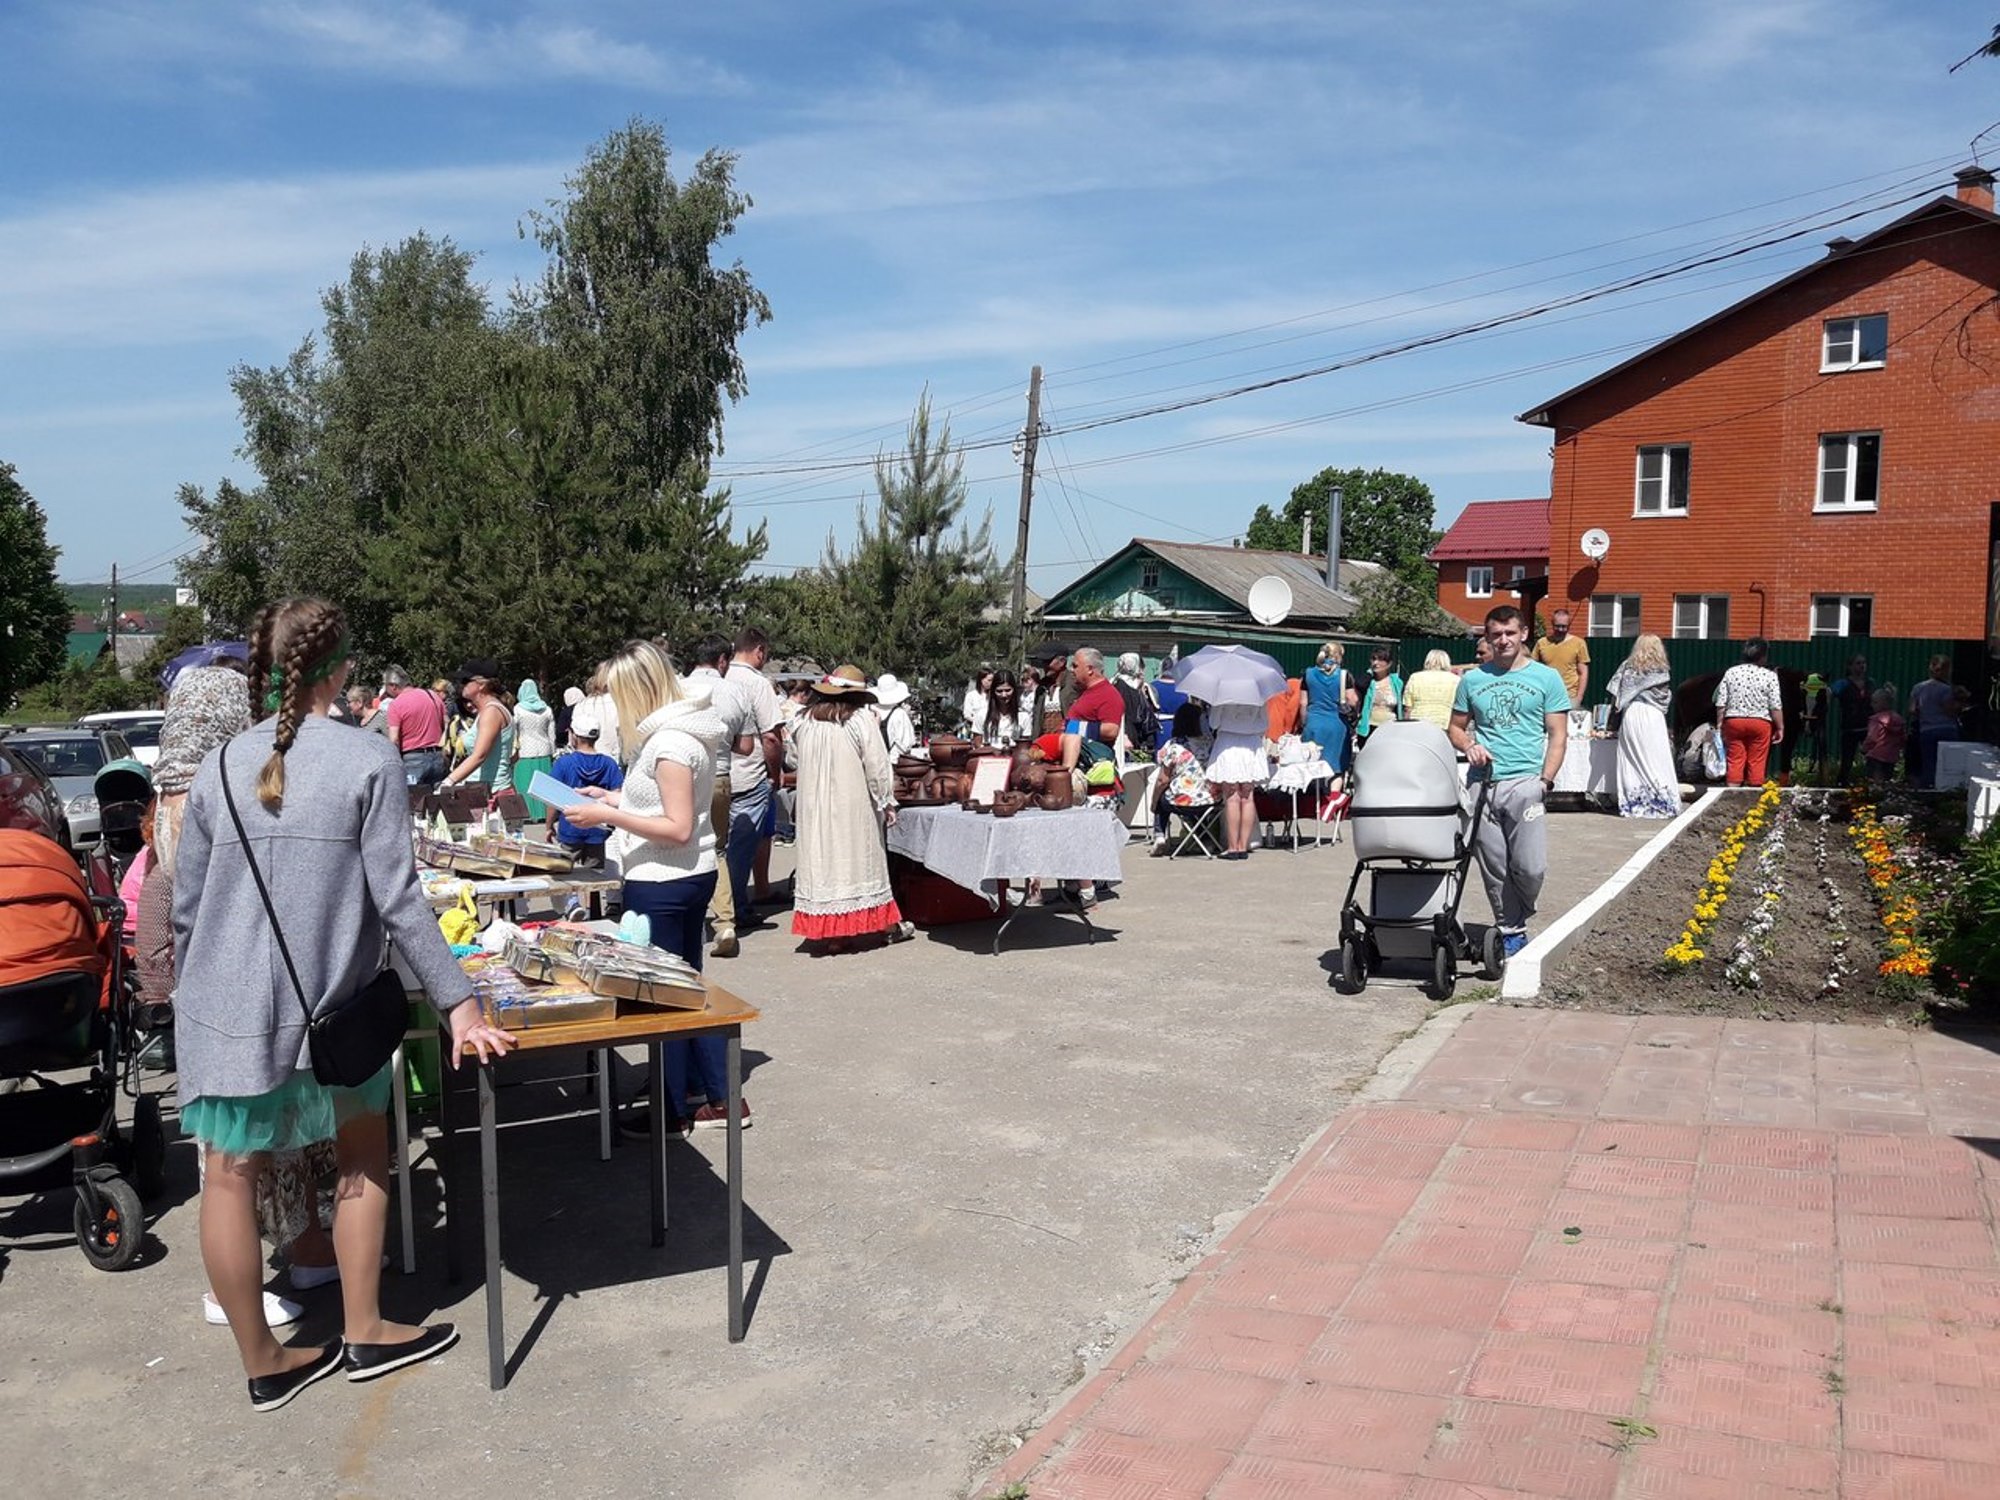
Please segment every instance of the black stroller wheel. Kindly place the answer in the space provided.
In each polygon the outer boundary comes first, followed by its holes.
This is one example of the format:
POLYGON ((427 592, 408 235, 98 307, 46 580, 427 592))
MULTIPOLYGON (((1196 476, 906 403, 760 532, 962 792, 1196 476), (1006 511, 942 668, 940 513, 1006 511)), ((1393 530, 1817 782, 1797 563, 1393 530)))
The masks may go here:
POLYGON ((142 1200, 155 1199, 164 1189, 167 1142, 158 1095, 141 1095, 135 1103, 132 1139, 133 1182, 142 1200))
POLYGON ((72 1218, 77 1241, 87 1260, 100 1271, 120 1271, 132 1265, 143 1248, 145 1233, 143 1206, 136 1188, 119 1176, 107 1176, 94 1183, 100 1207, 94 1216, 87 1200, 80 1191, 72 1218))
POLYGON ((1505 975, 1506 957, 1503 937, 1497 927, 1488 927, 1481 946, 1481 978, 1490 982, 1500 981, 1505 975))
POLYGON ((1360 993, 1366 986, 1367 968, 1361 943, 1358 939, 1351 937, 1342 940, 1340 951, 1340 965, 1336 980, 1337 987, 1341 993, 1351 995, 1360 993))
POLYGON ((1435 999, 1442 1001, 1450 999, 1456 988, 1456 959, 1449 944, 1440 942, 1434 945, 1432 951, 1432 991, 1435 999))

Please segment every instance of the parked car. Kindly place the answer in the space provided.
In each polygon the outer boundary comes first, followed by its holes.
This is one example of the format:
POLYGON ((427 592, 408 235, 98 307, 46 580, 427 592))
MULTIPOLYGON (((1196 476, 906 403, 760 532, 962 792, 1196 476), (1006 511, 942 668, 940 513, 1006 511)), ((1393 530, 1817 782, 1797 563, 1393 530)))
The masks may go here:
POLYGON ((0 828, 39 833, 68 849, 72 844, 62 798, 53 784, 34 760, 0 739, 0 828))
POLYGON ((81 850, 94 846, 101 836, 101 822, 94 783, 97 773, 111 761, 130 758, 130 749, 121 733, 111 728, 32 728, 11 733, 0 744, 34 762, 53 785, 60 798, 72 849, 81 850))
POLYGON ((159 752, 159 741, 165 711, 154 709, 90 714, 77 719, 78 727, 116 730, 125 740, 132 756, 150 769, 155 763, 159 752))

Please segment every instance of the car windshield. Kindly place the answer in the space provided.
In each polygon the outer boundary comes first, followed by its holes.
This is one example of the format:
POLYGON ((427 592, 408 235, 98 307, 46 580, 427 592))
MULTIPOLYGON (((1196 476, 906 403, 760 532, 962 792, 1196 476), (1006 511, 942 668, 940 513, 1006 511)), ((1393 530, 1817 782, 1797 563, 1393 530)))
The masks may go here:
POLYGON ((66 737, 17 741, 14 747, 33 761, 51 778, 94 776, 106 762, 100 742, 93 736, 66 737))
POLYGON ((154 722, 140 722, 123 725, 119 731, 128 746, 136 748, 141 747, 156 747, 159 743, 161 724, 154 722))

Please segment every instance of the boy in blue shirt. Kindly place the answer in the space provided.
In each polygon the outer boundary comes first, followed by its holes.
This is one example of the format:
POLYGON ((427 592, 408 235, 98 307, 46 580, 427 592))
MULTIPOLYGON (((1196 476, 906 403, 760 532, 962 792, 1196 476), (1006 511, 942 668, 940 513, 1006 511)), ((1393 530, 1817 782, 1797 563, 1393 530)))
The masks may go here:
MULTIPOLYGON (((570 723, 572 748, 556 758, 549 772, 553 779, 576 790, 593 786, 613 791, 622 787, 623 772, 616 759, 596 752, 596 742, 601 729, 592 707, 579 704, 570 723)), ((602 869, 605 864, 605 848, 610 831, 607 826, 579 827, 569 822, 555 806, 547 809, 547 824, 556 842, 584 869, 602 869)))
POLYGON ((1510 605, 1493 608, 1485 618, 1485 636, 1491 659, 1460 677, 1449 734, 1477 776, 1490 780, 1491 786, 1475 851, 1507 956, 1523 948, 1547 870, 1545 800, 1566 752, 1570 697, 1561 677, 1554 669, 1530 659, 1526 649, 1527 626, 1520 609, 1510 605))

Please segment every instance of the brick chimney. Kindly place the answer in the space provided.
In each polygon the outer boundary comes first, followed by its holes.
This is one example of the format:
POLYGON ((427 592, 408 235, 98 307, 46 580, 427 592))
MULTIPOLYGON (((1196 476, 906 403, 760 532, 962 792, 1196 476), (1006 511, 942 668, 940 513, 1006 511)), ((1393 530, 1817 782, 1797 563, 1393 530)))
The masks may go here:
POLYGON ((1957 200, 1961 202, 1989 213, 1995 210, 1995 173, 1977 165, 1959 169, 1955 174, 1957 200))

